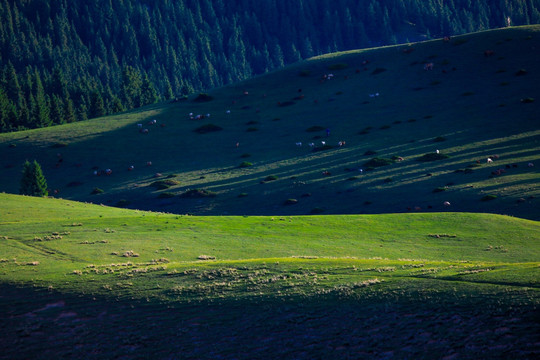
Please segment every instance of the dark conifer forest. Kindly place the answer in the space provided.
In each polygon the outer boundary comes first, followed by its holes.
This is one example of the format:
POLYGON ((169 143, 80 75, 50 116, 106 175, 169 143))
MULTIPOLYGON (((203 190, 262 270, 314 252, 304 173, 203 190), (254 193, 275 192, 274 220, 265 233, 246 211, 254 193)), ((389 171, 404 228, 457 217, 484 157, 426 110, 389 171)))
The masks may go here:
POLYGON ((0 0, 0 133, 79 121, 127 110, 242 80, 303 59, 325 53, 423 40, 506 26, 540 23, 540 2, 536 0, 347 0, 165 0, 161 1, 135 0, 54 0, 0 0))

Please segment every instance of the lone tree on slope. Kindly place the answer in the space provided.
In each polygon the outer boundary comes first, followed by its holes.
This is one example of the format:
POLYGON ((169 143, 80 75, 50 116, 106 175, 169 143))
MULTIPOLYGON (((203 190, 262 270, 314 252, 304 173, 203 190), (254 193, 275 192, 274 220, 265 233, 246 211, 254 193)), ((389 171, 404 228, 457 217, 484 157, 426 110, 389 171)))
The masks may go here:
POLYGON ((31 164, 27 159, 23 165, 23 169, 21 181, 20 186, 20 194, 25 195, 44 197, 48 196, 47 184, 40 165, 35 159, 31 164))

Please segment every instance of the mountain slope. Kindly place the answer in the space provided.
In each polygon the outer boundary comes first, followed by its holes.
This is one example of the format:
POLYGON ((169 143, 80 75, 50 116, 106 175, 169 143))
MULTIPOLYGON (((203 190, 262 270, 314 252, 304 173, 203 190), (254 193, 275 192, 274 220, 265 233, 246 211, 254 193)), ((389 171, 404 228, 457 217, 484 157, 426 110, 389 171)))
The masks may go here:
POLYGON ((0 190, 17 193, 23 160, 36 158, 42 165, 51 190, 58 190, 57 196, 75 200, 179 213, 210 214, 242 214, 379 213, 417 211, 465 211, 502 213, 533 219, 540 219, 538 171, 528 163, 539 165, 539 98, 540 69, 536 55, 540 48, 540 25, 490 31, 408 45, 354 51, 317 57, 241 83, 211 91, 208 98, 194 96, 184 101, 147 107, 134 112, 51 128, 0 135, 0 144, 6 155, 0 161, 0 190), (404 159, 372 170, 366 162, 375 157, 404 159), (417 161, 420 156, 438 151, 449 158, 428 162, 417 161), (222 130, 203 134, 193 131, 206 124, 218 125, 222 130), (175 180, 167 190, 159 190, 151 184, 158 180, 175 180), (112 169, 111 176, 94 176, 94 171, 112 169), (182 196, 188 189, 205 189, 210 193, 197 192, 182 196), (200 120, 191 119, 189 113, 211 116, 200 120), (423 70, 428 63, 434 64, 432 70, 423 70), (99 194, 91 194, 96 187, 104 191, 99 194), (138 123, 149 133, 139 132, 138 123), (322 140, 332 147, 323 148, 322 140))

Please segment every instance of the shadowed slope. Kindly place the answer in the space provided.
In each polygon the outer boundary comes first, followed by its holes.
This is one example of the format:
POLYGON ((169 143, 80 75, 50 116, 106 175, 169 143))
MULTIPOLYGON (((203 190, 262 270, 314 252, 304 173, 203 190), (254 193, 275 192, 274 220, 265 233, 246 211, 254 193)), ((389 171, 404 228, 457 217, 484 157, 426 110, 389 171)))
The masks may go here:
POLYGON ((210 91, 211 101, 195 102, 196 95, 188 100, 141 109, 135 112, 52 128, 0 135, 0 145, 7 155, 0 160, 0 190, 17 193, 21 163, 35 157, 42 165, 51 190, 58 190, 57 196, 76 200, 179 213, 207 214, 249 214, 374 213, 417 211, 463 211, 500 213, 535 219, 540 219, 538 198, 540 194, 538 171, 528 163, 539 165, 539 95, 540 69, 535 54, 540 47, 539 25, 496 30, 416 44, 364 50, 321 56, 239 84, 210 91), (375 157, 402 160, 371 170, 363 164, 375 157), (217 196, 182 199, 180 195, 190 189, 205 189, 217 196), (150 184, 168 175, 180 182, 160 191, 150 184), (438 151, 450 157, 432 162, 418 162, 417 157, 438 151), (218 126, 223 130, 202 134, 193 131, 209 123, 218 126), (92 172, 109 168, 113 170, 112 176, 94 176, 92 172), (139 133, 138 122, 149 132, 139 133), (104 193, 90 195, 96 187, 104 193), (433 63, 432 70, 423 70, 428 63, 433 63), (239 167, 245 160, 252 166, 239 167), (495 200, 480 201, 488 195, 495 200), (197 121, 196 114, 206 117, 197 121), (273 175, 275 180, 263 181, 273 175), (364 155, 370 150, 376 155, 364 155))

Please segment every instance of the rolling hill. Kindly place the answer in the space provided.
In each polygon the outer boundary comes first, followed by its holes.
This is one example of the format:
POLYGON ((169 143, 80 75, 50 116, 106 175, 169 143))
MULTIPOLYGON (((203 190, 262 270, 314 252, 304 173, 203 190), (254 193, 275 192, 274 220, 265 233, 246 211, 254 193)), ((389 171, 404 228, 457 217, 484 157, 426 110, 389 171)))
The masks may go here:
POLYGON ((533 359, 538 356, 539 254, 539 222, 506 216, 466 213, 292 216, 191 216, 130 210, 63 200, 0 194, 0 324, 2 328, 0 359, 53 358, 183 358, 214 359, 218 357, 245 359, 276 357, 339 359, 345 357, 389 358, 472 357, 506 358, 516 356, 533 359))
POLYGON ((52 195, 67 199, 147 210, 204 215, 272 215, 390 213, 426 211, 489 212, 539 220, 539 172, 528 164, 539 166, 539 98, 540 69, 537 56, 540 46, 540 25, 494 30, 413 44, 345 52, 317 57, 241 83, 123 114, 49 128, 0 135, 0 145, 4 154, 0 160, 0 191, 17 193, 24 159, 37 159, 43 167, 52 195), (107 169, 113 170, 110 176, 96 176, 107 169), (427 153, 428 159, 433 161, 419 161, 427 153))

